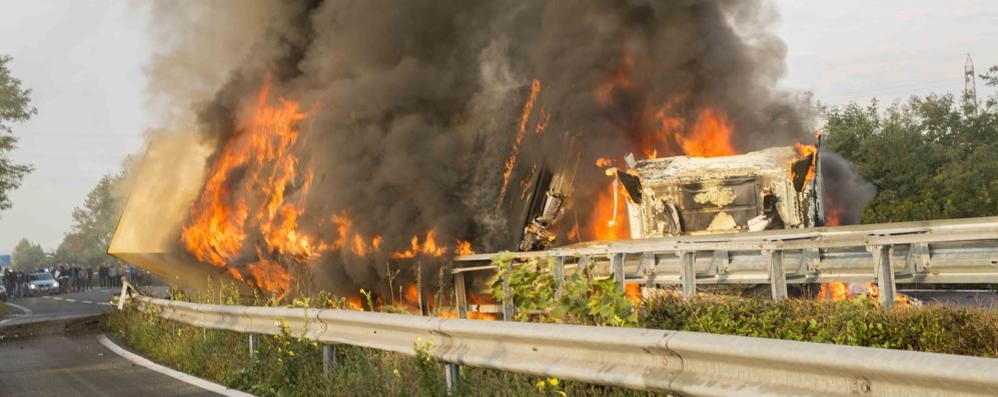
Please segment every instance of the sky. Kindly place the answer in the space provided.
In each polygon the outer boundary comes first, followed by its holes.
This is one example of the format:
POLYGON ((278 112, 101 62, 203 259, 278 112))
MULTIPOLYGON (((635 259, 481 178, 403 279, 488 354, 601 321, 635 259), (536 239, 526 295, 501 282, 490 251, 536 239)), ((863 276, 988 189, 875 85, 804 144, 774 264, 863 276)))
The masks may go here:
MULTIPOLYGON (((21 142, 10 158, 35 165, 36 169, 11 196, 14 207, 0 214, 0 254, 8 253, 22 237, 39 243, 47 250, 54 250, 70 227, 73 208, 81 205, 87 194, 104 174, 118 172, 125 157, 143 150, 143 132, 150 120, 145 109, 146 81, 143 70, 156 46, 146 37, 147 7, 135 8, 125 1, 97 0, 0 0, 0 54, 12 55, 11 72, 32 90, 32 101, 39 113, 30 121, 13 127, 21 142)), ((787 74, 780 87, 811 92, 824 104, 868 103, 873 97, 887 103, 932 92, 959 94, 963 89, 964 61, 970 52, 980 73, 998 61, 998 1, 990 0, 886 0, 882 1, 854 0, 822 1, 774 0, 781 16, 774 30, 787 43, 787 74)), ((994 93, 978 81, 978 96, 994 93)))

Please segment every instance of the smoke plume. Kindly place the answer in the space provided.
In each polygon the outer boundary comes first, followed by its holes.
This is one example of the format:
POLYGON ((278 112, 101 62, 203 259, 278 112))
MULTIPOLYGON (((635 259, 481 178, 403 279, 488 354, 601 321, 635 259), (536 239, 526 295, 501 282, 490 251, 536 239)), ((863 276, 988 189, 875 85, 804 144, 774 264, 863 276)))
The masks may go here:
MULTIPOLYGON (((665 1, 460 1, 414 0, 398 2, 329 0, 325 1, 212 1, 153 4, 154 35, 164 48, 149 68, 154 104, 166 109, 164 120, 197 115, 191 124, 214 153, 207 161, 206 175, 224 174, 217 200, 234 208, 219 225, 239 228, 239 244, 232 253, 214 246, 209 253, 234 269, 255 264, 258 271, 299 266, 318 287, 341 293, 355 292, 358 287, 381 289, 395 252, 422 249, 432 230, 437 246, 452 248, 457 240, 469 240, 479 252, 514 248, 522 223, 514 210, 537 172, 576 163, 572 209, 581 223, 588 223, 596 193, 607 186, 606 176, 592 164, 599 156, 619 160, 626 154, 653 151, 659 156, 688 154, 687 132, 710 116, 732 129, 730 144, 739 152, 813 140, 813 119, 792 94, 773 88, 784 73, 785 44, 771 31, 777 16, 772 4, 763 0, 665 1), (266 161, 243 159, 230 169, 219 165, 253 137, 255 103, 280 108, 282 101, 294 101, 303 116, 294 128, 297 134, 266 161), (292 226, 295 252, 286 252, 275 241, 272 225, 292 226), (258 186, 261 180, 280 180, 278 201, 273 188, 258 186), (243 203, 249 214, 238 218, 237 203, 243 203), (253 215, 277 207, 270 218, 253 215)), ((205 211, 206 193, 191 211, 192 221, 205 211)), ((242 273, 250 281, 258 276, 242 273)))

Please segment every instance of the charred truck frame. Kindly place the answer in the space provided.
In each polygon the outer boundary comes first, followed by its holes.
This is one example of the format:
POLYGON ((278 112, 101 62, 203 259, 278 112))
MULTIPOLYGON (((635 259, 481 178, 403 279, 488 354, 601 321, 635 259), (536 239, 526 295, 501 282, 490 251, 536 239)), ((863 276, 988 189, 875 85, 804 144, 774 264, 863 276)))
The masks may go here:
MULTIPOLYGON (((815 227, 824 226, 821 179, 818 160, 820 141, 818 146, 801 145, 770 148, 744 154, 712 158, 679 156, 635 161, 632 155, 626 156, 627 169, 609 168, 605 172, 613 178, 614 190, 621 186, 625 192, 627 209, 631 239, 815 227)), ((535 182, 535 190, 526 207, 525 225, 517 248, 521 251, 543 250, 556 245, 555 225, 562 221, 564 210, 571 196, 571 182, 577 167, 577 162, 553 173, 540 173, 535 182)))

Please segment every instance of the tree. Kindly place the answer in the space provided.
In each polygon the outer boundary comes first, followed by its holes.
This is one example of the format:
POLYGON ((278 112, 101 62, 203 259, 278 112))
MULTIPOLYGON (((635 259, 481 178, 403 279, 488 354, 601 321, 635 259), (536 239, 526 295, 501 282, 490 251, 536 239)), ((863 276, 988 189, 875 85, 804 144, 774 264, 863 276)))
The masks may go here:
POLYGON ((17 164, 8 159, 8 153, 16 148, 17 139, 13 134, 11 123, 16 122, 25 122, 38 112, 30 103, 30 96, 31 90, 22 88, 20 80, 12 77, 7 65, 11 61, 11 57, 4 55, 0 55, 0 211, 11 207, 9 193, 18 188, 23 178, 34 169, 31 165, 23 164, 17 164))
POLYGON ((12 251, 12 267, 24 271, 28 271, 33 270, 39 266, 45 259, 46 255, 39 244, 32 243, 25 238, 22 238, 12 251))
POLYGON ((116 185, 122 182, 125 176, 121 175, 105 175, 88 195, 82 207, 75 208, 72 215, 73 219, 73 224, 53 256, 59 261, 95 266, 117 260, 105 254, 123 207, 123 203, 115 197, 114 192, 116 185))
MULTIPOLYGON (((951 95, 933 95, 912 97, 907 101, 894 104, 882 111, 876 101, 864 109, 855 104, 826 109, 827 147, 852 162, 858 173, 877 188, 877 195, 863 212, 863 222, 870 223, 998 215, 998 102, 998 98, 992 97, 975 108, 964 106, 951 95)), ((998 67, 994 67, 983 77, 987 85, 998 85, 998 67)))

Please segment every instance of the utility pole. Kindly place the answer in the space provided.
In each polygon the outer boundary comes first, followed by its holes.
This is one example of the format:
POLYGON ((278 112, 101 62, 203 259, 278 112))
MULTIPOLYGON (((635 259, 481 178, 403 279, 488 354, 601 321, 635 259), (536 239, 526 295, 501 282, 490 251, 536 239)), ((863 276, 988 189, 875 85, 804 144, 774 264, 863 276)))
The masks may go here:
POLYGON ((968 52, 965 64, 965 83, 964 98, 965 104, 976 112, 977 106, 976 81, 976 76, 973 62, 969 53, 968 52))

